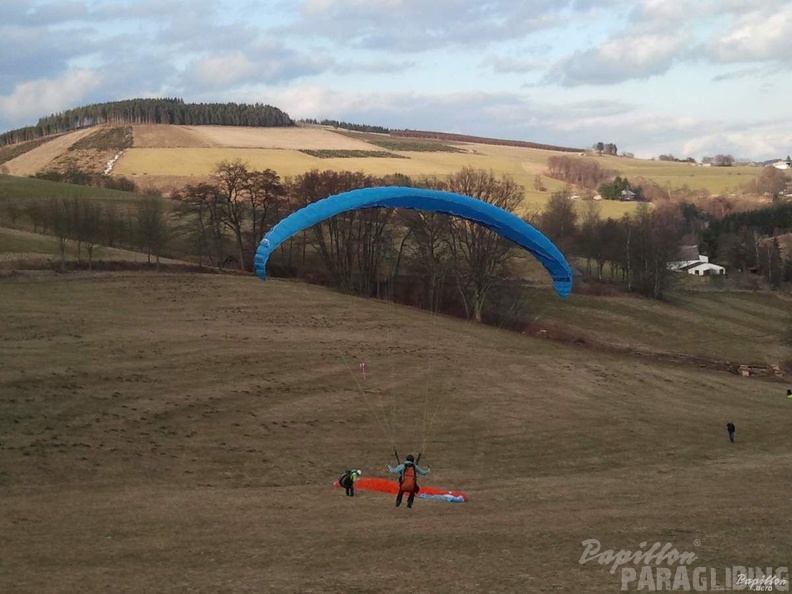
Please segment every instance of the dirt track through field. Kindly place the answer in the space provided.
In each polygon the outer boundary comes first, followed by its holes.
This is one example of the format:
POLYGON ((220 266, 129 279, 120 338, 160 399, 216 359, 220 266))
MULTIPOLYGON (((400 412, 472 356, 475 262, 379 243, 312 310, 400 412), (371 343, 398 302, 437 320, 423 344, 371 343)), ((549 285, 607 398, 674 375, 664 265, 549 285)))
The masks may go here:
POLYGON ((787 566, 792 547, 788 492, 790 409, 777 384, 706 370, 603 354, 285 281, 215 275, 125 273, 20 275, 0 280, 0 533, 0 592, 617 592, 621 578, 596 562, 580 563, 584 539, 598 539, 604 548, 636 550, 642 541, 666 543, 698 555, 694 567, 787 566), (385 463, 393 463, 393 444, 404 454, 425 448, 423 462, 433 470, 424 483, 468 491, 469 504, 419 501, 413 510, 395 509, 390 497, 368 492, 349 499, 330 485, 345 467, 359 466, 367 476, 386 476, 385 463), (422 427, 427 396, 439 415, 428 437, 422 427), (725 420, 736 422, 738 441, 732 445, 726 436, 725 420), (366 381, 358 375, 361 359, 369 366, 366 381))

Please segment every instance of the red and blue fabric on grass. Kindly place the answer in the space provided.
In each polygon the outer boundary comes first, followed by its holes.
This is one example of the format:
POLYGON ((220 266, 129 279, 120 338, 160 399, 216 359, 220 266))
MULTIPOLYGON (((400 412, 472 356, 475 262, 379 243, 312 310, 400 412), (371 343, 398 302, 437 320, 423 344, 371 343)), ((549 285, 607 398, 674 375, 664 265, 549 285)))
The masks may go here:
MULTIPOLYGON (((464 492, 455 490, 449 490, 428 486, 421 486, 419 491, 417 497, 421 499, 433 500, 441 500, 453 503, 462 503, 468 501, 468 497, 464 492)), ((381 478, 371 477, 361 477, 355 483, 355 489, 372 491, 395 495, 399 492, 399 485, 398 481, 381 478)), ((341 487, 338 481, 335 481, 334 486, 341 487)))

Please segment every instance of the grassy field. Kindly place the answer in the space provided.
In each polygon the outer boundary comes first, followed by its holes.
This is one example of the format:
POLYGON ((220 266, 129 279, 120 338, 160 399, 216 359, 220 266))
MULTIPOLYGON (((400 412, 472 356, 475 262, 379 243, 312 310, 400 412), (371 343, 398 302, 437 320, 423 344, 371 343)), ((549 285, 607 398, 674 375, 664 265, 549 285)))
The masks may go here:
POLYGON ((31 178, 0 175, 0 202, 11 202, 22 205, 33 199, 49 200, 54 199, 89 199, 98 201, 106 204, 113 203, 120 205, 128 205, 133 203, 141 197, 137 194, 115 190, 55 182, 31 178))
POLYGON ((707 279, 692 279, 699 290, 672 292, 664 302, 632 296, 605 297, 577 295, 565 302, 560 302, 545 290, 529 290, 526 308, 529 320, 535 320, 536 329, 545 327, 552 336, 554 328, 560 335, 592 344, 599 348, 610 348, 672 358, 695 358, 701 362, 767 365, 781 364, 785 361, 792 363, 792 354, 783 339, 792 323, 792 296, 787 293, 703 290, 712 286, 707 279))
MULTIPOLYGON (((790 403, 783 395, 786 385, 678 363, 525 336, 289 282, 213 275, 122 273, 38 274, 0 278, 0 532, 0 592, 63 592, 619 592, 621 576, 594 561, 581 564, 582 540, 598 539, 604 549, 637 550, 642 542, 660 542, 696 554, 695 568, 787 566, 792 545, 788 479, 792 466, 789 450, 790 403), (395 444, 403 455, 421 449, 433 472, 423 483, 466 490, 471 501, 458 505, 419 500, 414 509, 394 509, 391 497, 367 492, 348 499, 330 485, 346 466, 359 466, 367 476, 384 476, 395 444), (737 444, 728 442, 724 426, 729 419, 737 425, 737 444), (365 359, 369 376, 363 381, 356 367, 365 359)), ((671 347, 696 354, 706 338, 709 357, 732 358, 741 340, 752 356, 777 343, 768 324, 756 329, 757 319, 778 314, 782 305, 765 295, 734 294, 709 304, 699 295, 657 308, 578 295, 544 308, 544 314, 578 327, 586 317, 599 337, 648 348, 674 338, 671 347), (722 335, 708 329, 724 321, 729 322, 722 335)))
MULTIPOLYGON (((509 156, 509 152, 533 150, 508 147, 491 147, 493 151, 460 154, 440 152, 401 152, 406 158, 317 158, 298 151, 267 149, 204 148, 134 149, 127 150, 114 169, 114 174, 128 177, 140 185, 146 185, 150 179, 168 179, 171 185, 182 183, 196 183, 207 179, 219 162, 240 159, 254 169, 272 169, 283 177, 295 176, 310 170, 359 171, 378 176, 400 173, 415 178, 434 175, 444 176, 455 172, 466 166, 494 171, 499 174, 510 175, 526 188, 525 209, 535 211, 543 209, 551 191, 563 189, 563 183, 547 178, 543 180, 549 191, 539 192, 532 189, 534 176, 543 168, 539 164, 520 161, 518 154, 509 156)), ((635 209, 635 204, 601 201, 603 216, 620 216, 635 209)))
MULTIPOLYGON (((0 271, 6 272, 32 266, 39 268, 55 268, 64 260, 68 265, 80 261, 88 263, 88 255, 84 245, 80 251, 74 241, 67 241, 62 259, 58 240, 54 237, 22 230, 0 227, 0 271)), ((97 266, 99 262, 149 263, 145 253, 97 245, 93 248, 92 260, 97 266)), ((174 264, 185 265, 183 261, 160 257, 160 264, 174 264)))
POLYGON ((762 168, 747 166, 721 167, 705 167, 682 163, 608 157, 599 157, 602 167, 619 171, 629 179, 643 177, 654 181, 664 188, 679 188, 686 186, 691 189, 698 190, 706 189, 713 194, 726 194, 740 190, 751 180, 757 177, 762 168))

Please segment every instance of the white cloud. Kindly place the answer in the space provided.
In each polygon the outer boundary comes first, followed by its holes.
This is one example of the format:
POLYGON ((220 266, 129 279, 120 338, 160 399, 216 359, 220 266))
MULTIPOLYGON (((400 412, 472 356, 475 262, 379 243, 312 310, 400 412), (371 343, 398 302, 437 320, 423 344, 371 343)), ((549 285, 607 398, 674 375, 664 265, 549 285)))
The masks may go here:
POLYGON ((531 58, 508 56, 503 56, 494 54, 490 54, 481 61, 481 66, 499 74, 519 73, 523 73, 542 70, 547 67, 547 61, 536 58, 531 58))
POLYGON ((710 54, 716 61, 729 63, 771 60, 792 63, 792 5, 789 4, 779 9, 774 8, 751 11, 737 20, 731 30, 713 40, 710 45, 710 54))
POLYGON ((0 118, 11 121, 36 121, 41 117, 79 105, 90 92, 99 86, 101 79, 95 71, 89 70, 77 70, 68 72, 63 76, 57 79, 42 79, 18 84, 12 93, 6 96, 0 96, 0 118))
MULTIPOLYGON (((714 3, 710 0, 643 0, 635 5, 631 15, 632 20, 643 25, 665 26, 671 24, 685 24, 694 19, 714 13, 715 8, 714 3)), ((721 4, 720 10, 724 10, 721 4)))
POLYGON ((792 91, 792 1, 786 0, 455 0, 205 0, 126 0, 0 0, 0 127, 26 125, 47 114, 82 104, 141 96, 180 96, 189 101, 260 101, 280 106, 294 117, 325 117, 393 127, 424 128, 583 147, 599 140, 617 143, 620 149, 648 156, 691 149, 697 141, 703 150, 751 157, 750 151, 792 152, 782 131, 791 129, 785 99, 792 91), (773 124, 754 121, 757 112, 775 120, 773 124), (745 141, 744 150, 715 144, 745 141))
POLYGON ((329 39, 346 47, 364 48, 370 50, 393 51, 414 53, 439 48, 481 46, 524 37, 531 32, 563 24, 562 16, 572 3, 568 1, 544 0, 524 0, 520 2, 509 0, 491 0, 484 2, 474 2, 459 0, 434 0, 430 3, 423 0, 306 0, 301 4, 300 17, 289 30, 294 33, 329 39))
POLYGON ((770 126, 752 130, 735 131, 731 132, 703 134, 689 140, 683 144, 683 153, 704 156, 712 156, 716 154, 731 154, 738 158, 747 157, 757 160, 766 160, 774 158, 782 158, 790 152, 789 148, 792 144, 792 131, 789 131, 789 122, 779 122, 783 127, 779 129, 774 126, 770 126))
POLYGON ((615 36, 598 47, 576 52, 558 62, 552 69, 546 78, 546 82, 555 82, 564 86, 573 86, 583 84, 615 84, 633 79, 642 79, 664 73, 671 67, 686 44, 687 36, 681 33, 673 34, 632 34, 626 33, 615 36))
POLYGON ((255 66, 242 52, 235 52, 230 54, 213 56, 194 60, 188 68, 190 78, 196 83, 204 87, 225 87, 246 80, 254 74, 255 66))

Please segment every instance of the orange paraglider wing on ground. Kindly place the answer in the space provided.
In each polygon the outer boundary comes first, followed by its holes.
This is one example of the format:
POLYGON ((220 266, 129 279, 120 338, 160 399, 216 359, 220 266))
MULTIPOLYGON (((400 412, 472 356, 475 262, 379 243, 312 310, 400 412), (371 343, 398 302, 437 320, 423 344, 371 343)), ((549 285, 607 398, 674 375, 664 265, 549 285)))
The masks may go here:
MULTIPOLYGON (((355 489, 374 491, 395 495, 399 492, 399 482, 382 478, 370 477, 364 478, 360 478, 354 483, 355 489)), ((420 486, 420 490, 417 496, 423 499, 438 499, 450 502, 455 502, 459 503, 468 501, 467 495, 460 491, 448 490, 427 486, 420 486)), ((337 480, 333 486, 341 487, 337 480)))

